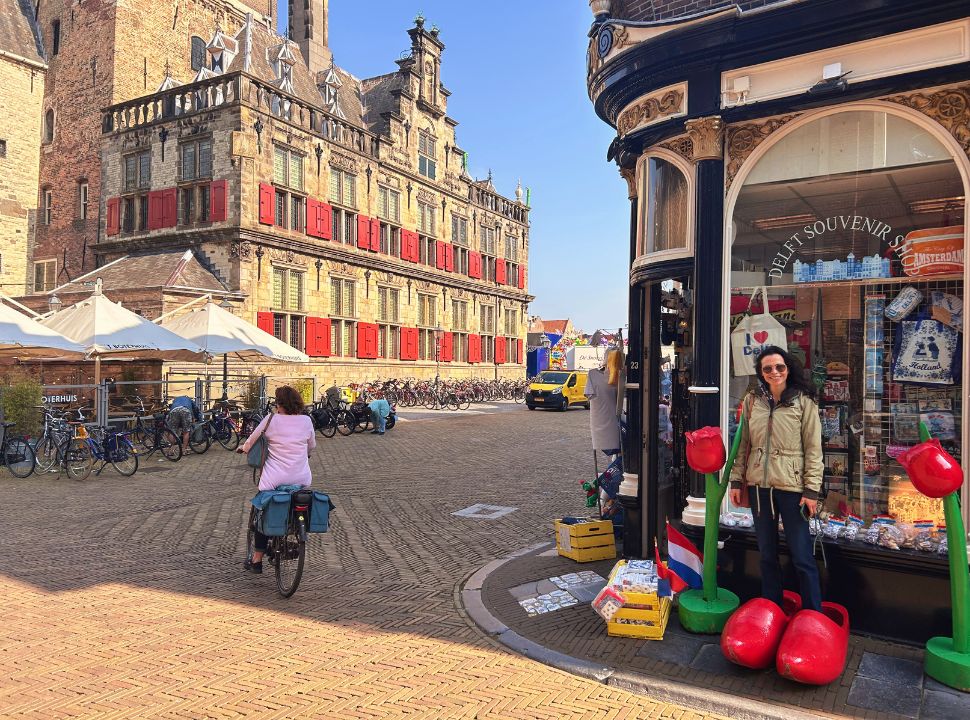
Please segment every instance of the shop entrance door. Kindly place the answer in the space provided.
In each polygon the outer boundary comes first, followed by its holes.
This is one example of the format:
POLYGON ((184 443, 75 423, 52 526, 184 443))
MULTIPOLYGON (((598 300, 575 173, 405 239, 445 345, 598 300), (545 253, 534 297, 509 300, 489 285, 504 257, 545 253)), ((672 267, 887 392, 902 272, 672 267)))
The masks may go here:
POLYGON ((689 427, 691 409, 689 388, 692 384, 693 344, 693 295, 690 278, 685 276, 653 282, 646 292, 645 332, 643 412, 645 435, 643 464, 646 494, 644 517, 647 545, 652 551, 653 538, 659 538, 664 547, 666 519, 679 520, 690 492, 690 471, 687 465, 684 433, 689 427))

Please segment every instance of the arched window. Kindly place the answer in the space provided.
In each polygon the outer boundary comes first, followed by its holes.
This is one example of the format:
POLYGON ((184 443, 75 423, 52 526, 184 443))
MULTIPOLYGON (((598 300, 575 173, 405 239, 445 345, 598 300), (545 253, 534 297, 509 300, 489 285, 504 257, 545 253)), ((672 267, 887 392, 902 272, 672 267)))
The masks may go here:
POLYGON ((664 260, 688 255, 692 246, 691 237, 691 224, 692 208, 690 200, 690 186, 686 175, 672 160, 653 154, 641 159, 638 168, 639 225, 638 232, 638 255, 650 261, 664 260))
POLYGON ((54 140, 55 126, 55 111, 51 108, 45 112, 44 121, 44 132, 43 141, 46 143, 50 143, 54 140))
POLYGON ((205 59, 206 51, 206 42, 200 37, 194 35, 191 39, 191 67, 196 72, 206 65, 205 59))

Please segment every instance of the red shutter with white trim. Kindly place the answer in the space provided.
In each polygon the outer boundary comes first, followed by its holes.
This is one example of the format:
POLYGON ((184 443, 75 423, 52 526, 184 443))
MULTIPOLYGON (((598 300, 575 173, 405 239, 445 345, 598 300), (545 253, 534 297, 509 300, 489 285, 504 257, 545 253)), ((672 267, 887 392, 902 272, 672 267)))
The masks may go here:
POLYGON ((210 193, 211 202, 210 211, 210 220, 213 222, 224 222, 227 218, 228 186, 227 180, 224 179, 211 182, 210 193))
POLYGON ((259 211, 258 220, 260 224, 274 225, 274 210, 275 192, 273 186, 267 183, 260 183, 259 188, 259 211))
POLYGON ((274 334, 273 312, 257 312, 257 327, 270 335, 274 334))
POLYGON ((120 233, 120 198, 109 198, 106 204, 107 208, 106 233, 109 237, 120 233))

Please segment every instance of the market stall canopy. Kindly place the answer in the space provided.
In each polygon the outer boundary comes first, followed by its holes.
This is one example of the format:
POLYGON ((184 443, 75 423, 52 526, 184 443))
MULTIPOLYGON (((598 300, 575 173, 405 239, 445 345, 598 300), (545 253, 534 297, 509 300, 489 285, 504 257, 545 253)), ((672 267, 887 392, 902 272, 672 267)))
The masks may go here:
POLYGON ((160 326, 201 346, 210 356, 229 355, 237 359, 251 361, 266 360, 307 363, 310 357, 212 302, 208 302, 203 307, 189 311, 180 316, 164 320, 160 326))
POLYGON ((76 358, 85 353, 85 347, 69 339, 54 330, 0 302, 0 357, 33 358, 76 358))
POLYGON ((103 295, 98 284, 93 295, 43 320, 43 324, 82 345, 87 354, 99 357, 193 361, 205 360, 205 351, 196 344, 124 308, 103 295))

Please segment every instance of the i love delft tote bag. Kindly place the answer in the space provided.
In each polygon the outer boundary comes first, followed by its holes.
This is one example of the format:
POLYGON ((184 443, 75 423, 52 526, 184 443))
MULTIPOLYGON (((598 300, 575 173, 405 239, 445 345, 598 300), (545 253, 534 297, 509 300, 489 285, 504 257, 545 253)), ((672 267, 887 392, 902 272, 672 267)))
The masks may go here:
POLYGON ((748 311, 731 334, 731 342, 734 372, 735 376, 751 375, 755 374, 755 361, 765 346, 773 345, 787 349, 787 339, 785 327, 770 315, 766 288, 761 287, 754 290, 749 301, 748 311), (762 313, 752 314, 750 310, 752 304, 759 291, 762 296, 762 313))

